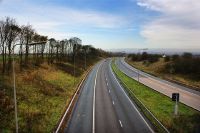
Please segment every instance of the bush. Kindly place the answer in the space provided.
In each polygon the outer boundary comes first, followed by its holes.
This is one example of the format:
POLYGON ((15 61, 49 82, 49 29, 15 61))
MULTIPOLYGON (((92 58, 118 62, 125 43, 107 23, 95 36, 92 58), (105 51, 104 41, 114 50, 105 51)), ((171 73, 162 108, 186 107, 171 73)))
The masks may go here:
POLYGON ((164 59, 165 62, 169 62, 170 60, 170 56, 166 56, 164 59))
POLYGON ((183 59, 192 59, 192 54, 190 53, 185 52, 182 56, 183 59))
POLYGON ((172 61, 175 61, 179 59, 179 55, 176 54, 172 56, 172 61))
POLYGON ((152 63, 159 61, 159 59, 161 56, 162 55, 153 54, 151 55, 149 55, 148 60, 151 64, 152 63))
POLYGON ((154 54, 149 54, 146 52, 141 53, 143 54, 130 54, 129 53, 128 58, 131 58, 132 61, 147 61, 151 63, 157 62, 161 56, 162 55, 154 54))
POLYGON ((131 56, 131 60, 134 61, 138 61, 138 56, 136 54, 132 54, 131 56))
POLYGON ((143 52, 141 56, 141 60, 143 61, 144 60, 148 60, 149 54, 148 56, 147 52, 143 52))
POLYGON ((190 53, 185 53, 181 56, 177 55, 173 55, 172 58, 172 63, 168 63, 165 68, 166 68, 167 71, 171 73, 171 70, 173 70, 172 74, 173 73, 184 74, 189 74, 193 76, 195 76, 200 79, 200 66, 199 68, 200 64, 200 58, 198 57, 192 57, 194 56, 190 53))

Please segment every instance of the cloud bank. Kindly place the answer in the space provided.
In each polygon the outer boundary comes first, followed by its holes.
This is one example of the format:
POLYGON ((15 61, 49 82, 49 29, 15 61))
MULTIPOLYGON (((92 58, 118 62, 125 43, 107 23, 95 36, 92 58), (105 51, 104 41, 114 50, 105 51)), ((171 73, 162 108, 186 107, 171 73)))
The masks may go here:
POLYGON ((160 12, 161 16, 143 26, 141 33, 142 36, 147 39, 147 43, 152 47, 168 48, 200 48, 200 15, 200 4, 199 0, 138 0, 137 3, 140 6, 152 11, 160 12))

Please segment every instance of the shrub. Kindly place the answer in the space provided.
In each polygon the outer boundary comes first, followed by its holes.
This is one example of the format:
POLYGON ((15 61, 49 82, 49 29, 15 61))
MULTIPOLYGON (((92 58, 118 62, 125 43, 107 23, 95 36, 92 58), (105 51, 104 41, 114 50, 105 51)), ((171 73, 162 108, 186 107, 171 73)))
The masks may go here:
POLYGON ((149 54, 146 52, 141 53, 143 54, 130 54, 129 53, 128 58, 131 58, 132 61, 147 61, 151 63, 153 63, 157 61, 158 61, 161 56, 162 55, 154 54, 149 54))
POLYGON ((172 69, 173 71, 172 73, 184 74, 188 74, 196 77, 199 79, 200 79, 200 66, 199 68, 200 64, 200 58, 198 57, 192 57, 194 56, 190 53, 185 53, 181 56, 177 55, 173 55, 172 58, 172 62, 167 64, 166 67, 165 67, 168 72, 171 72, 172 69))
POLYGON ((175 61, 179 59, 179 55, 177 54, 173 55, 172 56, 172 61, 175 61))
POLYGON ((164 59, 165 62, 169 62, 170 60, 170 56, 166 56, 164 59))

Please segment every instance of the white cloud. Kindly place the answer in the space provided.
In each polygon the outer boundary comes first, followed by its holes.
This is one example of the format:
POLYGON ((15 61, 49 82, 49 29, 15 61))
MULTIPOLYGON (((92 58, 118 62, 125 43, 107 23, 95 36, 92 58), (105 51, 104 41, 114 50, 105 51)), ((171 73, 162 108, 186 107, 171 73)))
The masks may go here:
POLYGON ((199 39, 200 33, 200 12, 199 14, 200 8, 200 4, 199 0, 138 0, 138 4, 139 6, 144 7, 150 10, 156 11, 161 13, 161 16, 143 26, 143 30, 141 31, 141 35, 146 38, 149 45, 149 46, 153 47, 157 47, 164 48, 162 47, 179 48, 200 48, 200 37, 199 39))
POLYGON ((83 10, 66 7, 57 6, 43 5, 35 5, 29 1, 21 0, 6 0, 8 1, 3 1, 0 5, 0 16, 9 16, 15 18, 19 24, 25 24, 30 23, 39 33, 48 35, 50 37, 57 37, 58 39, 63 38, 66 34, 74 35, 75 31, 79 31, 81 29, 86 28, 84 29, 96 28, 109 29, 120 28, 124 26, 128 23, 124 17, 107 13, 94 11, 90 10, 83 10), (67 29, 75 29, 72 34, 69 30, 67 29))
POLYGON ((141 31, 141 35, 144 36, 151 47, 168 48, 200 48, 200 43, 199 45, 200 40, 199 35, 200 37, 200 30, 184 28, 174 25, 166 24, 162 24, 158 22, 155 22, 148 25, 144 26, 143 31, 141 31))

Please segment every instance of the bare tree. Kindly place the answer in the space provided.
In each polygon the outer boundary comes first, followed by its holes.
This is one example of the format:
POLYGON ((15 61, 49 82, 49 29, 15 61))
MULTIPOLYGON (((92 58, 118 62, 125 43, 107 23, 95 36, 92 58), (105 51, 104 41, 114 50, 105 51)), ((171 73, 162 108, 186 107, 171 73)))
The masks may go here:
MULTIPOLYGON (((35 63, 35 65, 37 65, 41 64, 44 60, 44 56, 46 55, 49 64, 50 63, 54 63, 54 61, 58 62, 73 61, 75 62, 76 57, 77 57, 82 60, 86 60, 87 56, 91 55, 96 56, 100 54, 99 50, 96 49, 89 45, 84 45, 83 47, 81 39, 74 37, 70 38, 69 40, 65 39, 61 41, 57 41, 53 38, 52 38, 47 41, 47 36, 43 36, 35 32, 31 25, 26 25, 18 26, 16 23, 15 19, 14 19, 8 17, 4 18, 6 19, 0 20, 0 53, 2 56, 2 72, 5 73, 5 68, 9 68, 6 70, 9 70, 11 65, 11 56, 13 47, 15 43, 19 43, 19 50, 18 48, 19 56, 19 61, 21 70, 23 68, 23 64, 27 65, 30 61, 30 63, 35 63), (28 57, 31 54, 33 58, 28 57)), ((85 64, 85 69, 86 67, 86 62, 85 64)))
POLYGON ((82 40, 76 37, 72 37, 74 38, 70 38, 69 41, 71 47, 72 57, 73 62, 74 61, 76 54, 80 47, 82 43, 82 40))
POLYGON ((12 59, 11 58, 12 50, 14 50, 14 45, 18 39, 18 36, 21 30, 17 24, 16 23, 14 19, 12 19, 10 20, 10 24, 9 28, 10 26, 9 31, 9 33, 6 46, 7 46, 8 50, 8 63, 7 67, 8 71, 10 70, 11 66, 12 59))
POLYGON ((48 55, 49 53, 48 59, 48 63, 53 63, 54 49, 56 45, 56 40, 54 38, 50 38, 52 39, 49 39, 49 51, 48 55))
POLYGON ((3 60, 3 65, 2 72, 5 73, 5 70, 7 62, 7 53, 8 55, 9 60, 8 62, 8 66, 7 68, 9 69, 11 65, 11 58, 12 46, 13 44, 16 40, 18 33, 19 35, 20 29, 17 25, 14 19, 7 17, 6 16, 5 21, 4 20, 0 21, 0 41, 1 51, 3 52, 1 52, 3 60))
MULTIPOLYGON (((46 44, 47 43, 41 45, 41 55, 43 61, 44 59, 44 53, 46 45, 46 44)), ((39 41, 43 42, 47 42, 48 37, 46 36, 40 36, 40 37, 39 41)))
POLYGON ((23 45, 25 45, 25 34, 26 26, 23 25, 20 27, 21 31, 19 34, 19 41, 20 45, 19 49, 19 53, 20 59, 19 57, 20 63, 20 68, 22 71, 23 59, 23 45))
POLYGON ((7 16, 5 22, 3 19, 0 23, 0 42, 2 49, 1 47, 2 51, 2 73, 6 72, 5 71, 6 59, 6 42, 8 37, 9 31, 9 24, 10 18, 8 17, 7 16))
POLYGON ((25 26, 25 64, 29 63, 28 62, 29 50, 30 45, 29 47, 29 43, 31 43, 33 39, 34 31, 32 28, 32 26, 28 24, 29 25, 25 26))

